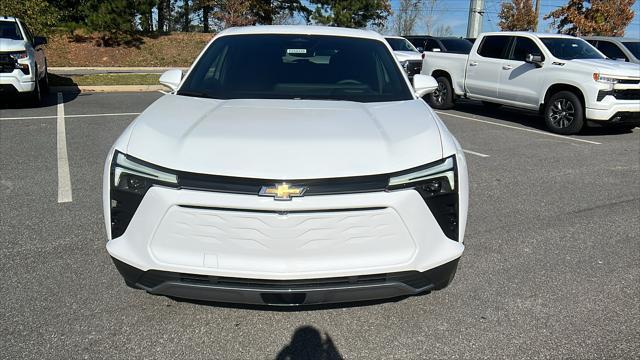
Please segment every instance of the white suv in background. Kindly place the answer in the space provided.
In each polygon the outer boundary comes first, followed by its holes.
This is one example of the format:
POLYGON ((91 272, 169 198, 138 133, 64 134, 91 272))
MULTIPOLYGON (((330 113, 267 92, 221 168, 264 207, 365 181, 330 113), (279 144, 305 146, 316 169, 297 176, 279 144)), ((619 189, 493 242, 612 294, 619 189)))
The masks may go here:
POLYGON ((47 42, 46 37, 34 36, 24 22, 15 17, 0 17, 0 94, 4 95, 13 93, 30 94, 35 105, 40 102, 42 92, 48 90, 47 63, 43 47, 47 42))
POLYGON ((442 109, 451 108, 458 97, 481 100, 488 106, 506 105, 540 112, 544 117, 547 126, 551 131, 562 134, 574 134, 580 131, 585 124, 613 125, 632 128, 640 124, 640 65, 607 59, 602 53, 584 40, 566 35, 519 32, 484 33, 477 39, 469 55, 441 53, 431 53, 424 59, 422 73, 435 77, 439 85, 437 91, 427 97, 431 107, 442 109))

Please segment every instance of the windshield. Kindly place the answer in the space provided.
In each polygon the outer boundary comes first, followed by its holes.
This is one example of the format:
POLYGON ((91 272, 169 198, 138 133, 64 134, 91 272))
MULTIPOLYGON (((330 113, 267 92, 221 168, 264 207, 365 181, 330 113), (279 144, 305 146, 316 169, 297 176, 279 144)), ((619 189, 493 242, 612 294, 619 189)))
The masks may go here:
POLYGON ((452 53, 463 54, 469 54, 473 45, 469 40, 463 39, 440 39, 440 41, 446 49, 446 52, 452 53))
POLYGON ((602 54, 591 45, 582 39, 572 38, 541 38, 541 40, 547 48, 555 57, 563 60, 584 59, 607 59, 602 54))
POLYGON ((407 51, 418 52, 416 48, 407 40, 403 38, 385 38, 385 39, 389 44, 394 51, 407 51))
POLYGON ((205 97, 220 99, 319 99, 370 102, 397 101, 413 99, 412 94, 395 59, 382 42, 368 39, 332 36, 304 35, 251 34, 224 36, 214 41, 205 52, 179 90, 178 95, 205 97))
POLYGON ((21 40, 23 39, 20 32, 16 22, 10 21, 0 21, 0 38, 15 40, 21 40))
POLYGON ((624 46, 638 59, 640 59, 640 42, 636 41, 632 41, 634 42, 623 42, 624 46))

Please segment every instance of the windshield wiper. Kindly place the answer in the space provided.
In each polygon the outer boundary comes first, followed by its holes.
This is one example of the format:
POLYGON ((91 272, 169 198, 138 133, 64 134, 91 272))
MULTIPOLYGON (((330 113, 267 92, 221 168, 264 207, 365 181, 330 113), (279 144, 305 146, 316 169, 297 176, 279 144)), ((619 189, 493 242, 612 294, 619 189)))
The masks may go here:
POLYGON ((186 90, 188 91, 180 91, 176 94, 178 95, 194 97, 211 98, 213 97, 209 94, 204 92, 196 91, 190 91, 186 90))

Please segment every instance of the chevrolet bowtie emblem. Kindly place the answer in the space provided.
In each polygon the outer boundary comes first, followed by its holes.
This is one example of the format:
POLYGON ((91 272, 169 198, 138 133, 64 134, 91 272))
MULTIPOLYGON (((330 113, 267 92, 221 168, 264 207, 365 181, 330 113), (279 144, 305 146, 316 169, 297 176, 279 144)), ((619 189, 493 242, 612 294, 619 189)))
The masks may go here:
POLYGON ((263 186, 258 194, 261 196, 269 196, 274 197, 275 200, 291 200, 292 197, 299 197, 303 195, 307 189, 304 187, 292 186, 286 183, 282 183, 272 186, 263 186))

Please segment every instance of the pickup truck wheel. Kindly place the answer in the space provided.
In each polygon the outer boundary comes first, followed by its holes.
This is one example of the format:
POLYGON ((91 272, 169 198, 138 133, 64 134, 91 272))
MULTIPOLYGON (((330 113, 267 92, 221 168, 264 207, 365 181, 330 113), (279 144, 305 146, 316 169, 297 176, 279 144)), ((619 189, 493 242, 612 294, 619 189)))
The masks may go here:
POLYGON ((452 85, 447 77, 442 76, 435 79, 437 80, 438 86, 432 93, 427 96, 427 101, 432 108, 439 109, 450 109, 454 106, 452 85))
POLYGON ((584 112, 581 101, 573 92, 567 91, 560 91, 549 98, 545 106, 545 123, 550 130, 555 133, 568 135, 578 133, 584 125, 584 112))
POLYGON ((36 75, 35 87, 34 89, 29 96, 30 96, 30 101, 33 106, 40 106, 42 97, 41 89, 40 84, 40 80, 39 80, 36 75))

